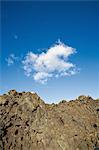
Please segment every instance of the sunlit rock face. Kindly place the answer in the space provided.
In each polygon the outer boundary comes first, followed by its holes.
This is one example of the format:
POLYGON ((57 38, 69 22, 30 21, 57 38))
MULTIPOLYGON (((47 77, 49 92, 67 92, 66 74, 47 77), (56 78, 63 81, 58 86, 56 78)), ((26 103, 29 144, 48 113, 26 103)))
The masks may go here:
POLYGON ((70 102, 62 101, 58 104, 45 104, 43 100, 35 93, 25 92, 19 93, 15 90, 11 90, 6 94, 0 96, 0 150, 93 150, 97 150, 99 147, 98 138, 99 140, 99 133, 98 135, 99 127, 99 100, 94 100, 90 97, 82 96, 84 95, 80 96, 75 101, 71 100, 70 102))

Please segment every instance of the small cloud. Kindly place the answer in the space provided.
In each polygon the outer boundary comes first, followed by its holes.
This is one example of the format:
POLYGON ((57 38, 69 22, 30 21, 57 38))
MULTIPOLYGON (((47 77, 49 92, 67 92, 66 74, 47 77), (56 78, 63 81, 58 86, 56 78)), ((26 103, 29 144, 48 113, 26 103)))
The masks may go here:
POLYGON ((68 76, 75 75, 77 73, 77 69, 75 64, 74 64, 68 60, 70 55, 74 54, 76 51, 75 49, 71 47, 66 45, 60 41, 60 38, 57 43, 51 47, 46 50, 46 52, 44 52, 36 54, 32 52, 28 52, 25 57, 23 61, 22 62, 24 71, 27 76, 33 76, 33 78, 34 80, 39 82, 43 84, 47 82, 49 78, 50 80, 52 77, 57 78, 64 76, 68 76))
POLYGON ((43 84, 46 82, 47 82, 48 78, 52 77, 53 75, 53 74, 45 72, 38 72, 34 75, 33 76, 34 80, 37 81, 38 81, 43 84))
POLYGON ((10 66, 14 64, 17 59, 18 61, 18 56, 17 58, 14 54, 10 54, 8 58, 6 59, 8 66, 10 66))
POLYGON ((16 41, 18 39, 18 35, 14 34, 16 35, 13 36, 16 41))

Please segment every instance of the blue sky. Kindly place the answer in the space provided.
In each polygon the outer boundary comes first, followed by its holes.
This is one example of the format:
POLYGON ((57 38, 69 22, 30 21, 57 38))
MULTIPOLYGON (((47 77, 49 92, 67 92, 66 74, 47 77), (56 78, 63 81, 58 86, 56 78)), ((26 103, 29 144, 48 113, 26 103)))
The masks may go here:
MULTIPOLYGON (((36 92, 47 102, 56 102, 62 99, 74 99, 80 95, 89 95, 95 98, 99 97, 99 77, 98 79, 99 71, 99 37, 99 32, 98 28, 99 24, 99 2, 1 2, 1 23, 2 27, 1 34, 1 63, 1 89, 0 94, 4 93, 11 89, 15 89, 18 91, 32 91, 36 92), (22 62, 26 60, 26 56, 30 54, 29 52, 39 60, 42 53, 42 51, 45 55, 44 59, 49 57, 51 53, 49 54, 50 48, 56 48, 57 44, 55 44, 60 38, 61 44, 58 43, 58 46, 63 45, 63 47, 69 45, 62 50, 64 51, 69 49, 66 48, 70 48, 76 49, 76 53, 70 54, 69 58, 68 58, 62 54, 62 57, 57 57, 56 53, 54 58, 60 58, 56 60, 63 60, 65 64, 64 65, 68 62, 76 65, 76 70, 81 70, 72 75, 61 76, 60 74, 60 70, 54 68, 54 74, 52 71, 49 73, 48 67, 44 68, 47 75, 53 76, 48 78, 48 80, 43 84, 34 80, 33 72, 40 73, 43 71, 32 68, 31 76, 26 76, 25 70, 23 69, 24 65, 22 62), (55 76, 56 75, 60 76, 57 79, 55 76), (10 60, 10 64, 8 64, 8 60, 10 60)), ((37 65, 37 62, 34 63, 34 60, 32 60, 33 66, 37 65)), ((50 61, 53 65, 54 67, 54 63, 50 61)))

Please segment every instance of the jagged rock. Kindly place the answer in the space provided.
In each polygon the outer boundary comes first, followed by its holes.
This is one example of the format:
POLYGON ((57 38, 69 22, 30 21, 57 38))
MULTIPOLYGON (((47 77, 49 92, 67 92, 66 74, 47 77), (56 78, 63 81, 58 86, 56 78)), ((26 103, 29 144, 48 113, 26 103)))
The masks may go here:
POLYGON ((63 101, 58 104, 45 104, 36 93, 26 92, 19 93, 15 90, 11 90, 7 94, 0 96, 0 150, 55 150, 94 150, 98 149, 99 145, 98 138, 99 140, 99 132, 98 134, 99 128, 99 100, 94 100, 90 97, 84 96, 79 96, 77 100, 73 100, 69 102, 63 101))
POLYGON ((15 96, 17 93, 17 91, 15 90, 11 90, 7 93, 10 95, 11 95, 15 96))

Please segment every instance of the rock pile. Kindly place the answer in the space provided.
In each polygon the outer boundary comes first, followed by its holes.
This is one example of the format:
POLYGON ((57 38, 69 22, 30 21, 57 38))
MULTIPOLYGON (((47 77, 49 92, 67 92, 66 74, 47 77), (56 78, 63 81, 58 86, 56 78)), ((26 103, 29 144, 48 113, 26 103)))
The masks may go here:
POLYGON ((58 104, 45 104, 36 93, 25 92, 19 93, 14 90, 12 90, 5 94, 0 96, 0 150, 55 150, 91 150, 98 149, 99 147, 99 141, 98 143, 99 135, 99 100, 94 100, 90 97, 83 96, 79 96, 78 99, 70 101, 71 102, 62 101, 58 104))

